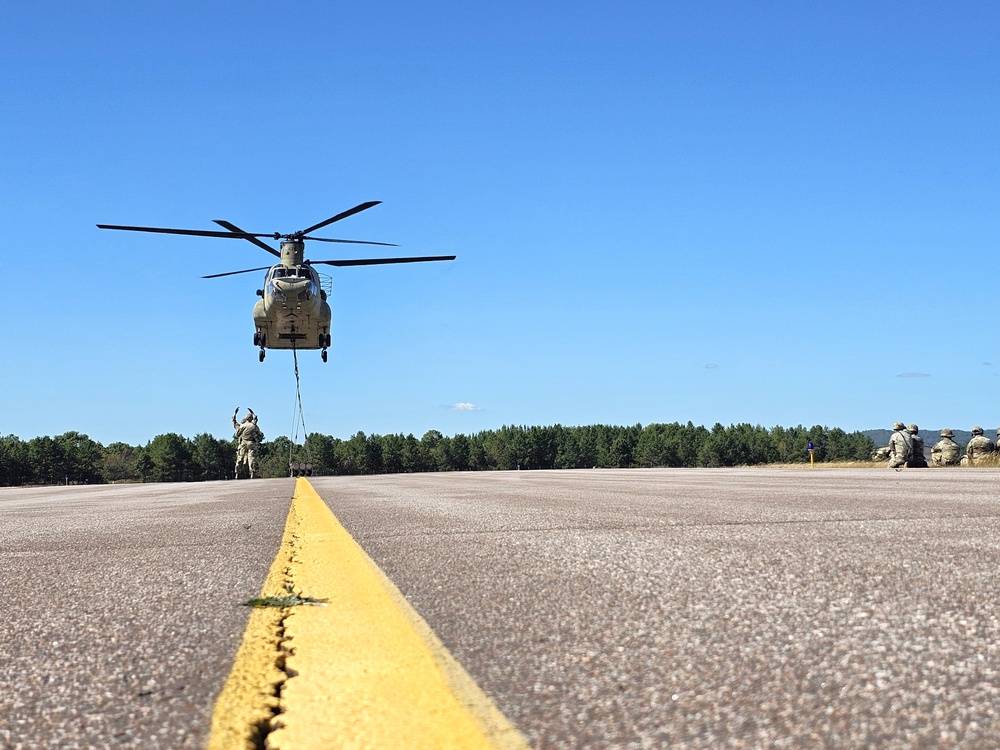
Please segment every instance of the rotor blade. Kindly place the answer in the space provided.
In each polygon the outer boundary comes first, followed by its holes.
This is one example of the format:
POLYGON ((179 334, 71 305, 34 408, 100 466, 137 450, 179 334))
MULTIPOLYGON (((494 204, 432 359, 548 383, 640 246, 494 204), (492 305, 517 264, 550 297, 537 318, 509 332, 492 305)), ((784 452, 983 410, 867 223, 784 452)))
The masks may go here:
POLYGON ((306 235, 311 232, 370 208, 382 202, 380 201, 371 201, 363 203, 315 225, 301 231, 299 235, 306 235))
POLYGON ((230 222, 216 219, 215 223, 233 232, 241 235, 246 239, 261 248, 275 256, 280 257, 280 252, 276 250, 260 240, 255 236, 248 236, 248 234, 230 222))
POLYGON ((242 232, 237 233, 212 230, 199 230, 164 228, 115 225, 102 225, 98 224, 97 227, 103 229, 134 231, 174 234, 194 236, 248 239, 258 237, 274 237, 274 234, 258 233, 253 234, 242 232))
POLYGON ((370 241, 365 241, 342 239, 323 238, 304 236, 301 238, 304 240, 338 243, 360 244, 396 247, 397 243, 389 243, 370 241))
POLYGON ((338 260, 331 260, 319 261, 313 260, 309 261, 311 265, 322 264, 342 267, 349 266, 376 265, 420 262, 443 261, 455 260, 457 256, 432 256, 416 257, 394 258, 370 259, 338 260))
POLYGON ((245 273, 268 270, 271 266, 248 269, 238 271, 228 272, 204 276, 200 278, 208 279, 216 278, 245 273))

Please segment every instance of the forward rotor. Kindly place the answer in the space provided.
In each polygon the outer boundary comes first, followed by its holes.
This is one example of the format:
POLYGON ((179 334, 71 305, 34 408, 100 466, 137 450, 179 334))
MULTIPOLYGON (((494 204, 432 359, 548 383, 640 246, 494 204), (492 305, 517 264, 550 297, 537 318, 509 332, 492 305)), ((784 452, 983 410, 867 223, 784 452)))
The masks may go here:
MULTIPOLYGON (((305 260, 303 265, 327 265, 342 267, 395 264, 421 262, 449 261, 455 260, 457 256, 427 256, 392 258, 324 260, 320 261, 312 260, 305 260)), ((245 273, 264 271, 270 266, 208 275, 201 277, 206 279, 217 278, 245 273)))

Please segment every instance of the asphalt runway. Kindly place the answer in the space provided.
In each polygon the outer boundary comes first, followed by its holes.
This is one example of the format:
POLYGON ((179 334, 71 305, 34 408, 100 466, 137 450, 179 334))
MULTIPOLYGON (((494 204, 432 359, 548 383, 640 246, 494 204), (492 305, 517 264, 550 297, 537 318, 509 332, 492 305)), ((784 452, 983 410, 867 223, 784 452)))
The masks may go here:
MULTIPOLYGON (((1000 748, 1000 592, 994 575, 1000 555, 1000 470, 835 470, 806 468, 472 473, 313 478, 312 484, 352 535, 406 596, 456 658, 535 748, 1000 748)), ((278 547, 293 487, 291 479, 254 482, 0 490, 0 551, 5 585, 5 628, 0 644, 0 748, 97 747, 199 747, 204 744, 215 696, 225 681, 249 614, 240 602, 256 595, 278 547)))
POLYGON ((995 574, 1000 556, 1000 472, 993 470, 834 470, 798 469, 580 471, 324 478, 312 482, 340 520, 408 598, 458 660, 535 748, 1000 748, 1000 598, 995 574))
POLYGON ((214 701, 229 672, 249 616, 242 602, 257 595, 281 539, 294 479, 255 481, 18 489, 0 488, 0 562, 2 566, 4 627, 0 641, 0 748, 23 750, 62 748, 187 748, 205 745, 214 701))

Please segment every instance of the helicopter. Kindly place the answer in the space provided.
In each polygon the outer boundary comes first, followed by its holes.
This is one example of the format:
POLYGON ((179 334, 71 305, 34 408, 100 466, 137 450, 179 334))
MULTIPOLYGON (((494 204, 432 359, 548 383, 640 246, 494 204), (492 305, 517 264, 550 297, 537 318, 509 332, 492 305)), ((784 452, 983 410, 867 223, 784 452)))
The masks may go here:
POLYGON ((378 205, 381 201, 367 201, 302 230, 288 234, 247 232, 225 220, 214 221, 226 231, 97 224, 100 229, 146 232, 247 240, 279 259, 279 263, 270 266, 213 274, 201 277, 207 279, 266 270, 263 287, 257 290, 258 299, 253 308, 255 331, 252 343, 259 348, 259 361, 263 362, 267 349, 321 349, 321 359, 326 363, 331 342, 330 326, 332 317, 328 296, 332 289, 329 277, 316 271, 315 265, 328 265, 341 267, 455 260, 456 255, 328 260, 310 260, 305 258, 305 240, 396 247, 393 243, 314 237, 311 233, 336 222, 378 205), (279 250, 264 242, 262 237, 280 241, 279 250))

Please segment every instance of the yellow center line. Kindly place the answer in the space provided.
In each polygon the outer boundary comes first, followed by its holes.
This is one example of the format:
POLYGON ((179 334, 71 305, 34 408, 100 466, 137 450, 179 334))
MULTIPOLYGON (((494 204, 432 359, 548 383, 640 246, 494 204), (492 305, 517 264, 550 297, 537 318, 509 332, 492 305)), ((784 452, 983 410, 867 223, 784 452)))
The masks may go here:
POLYGON ((254 747, 266 733, 266 746, 275 750, 308 750, 312 748, 484 748, 525 750, 527 743, 443 646, 423 620, 336 519, 306 479, 298 479, 280 550, 260 596, 288 595, 287 584, 303 598, 327 599, 325 606, 302 605, 279 610, 254 610, 233 671, 215 707, 209 749, 254 747), (264 632, 269 625, 275 629, 270 639, 264 632), (273 697, 278 684, 281 699, 273 697))

